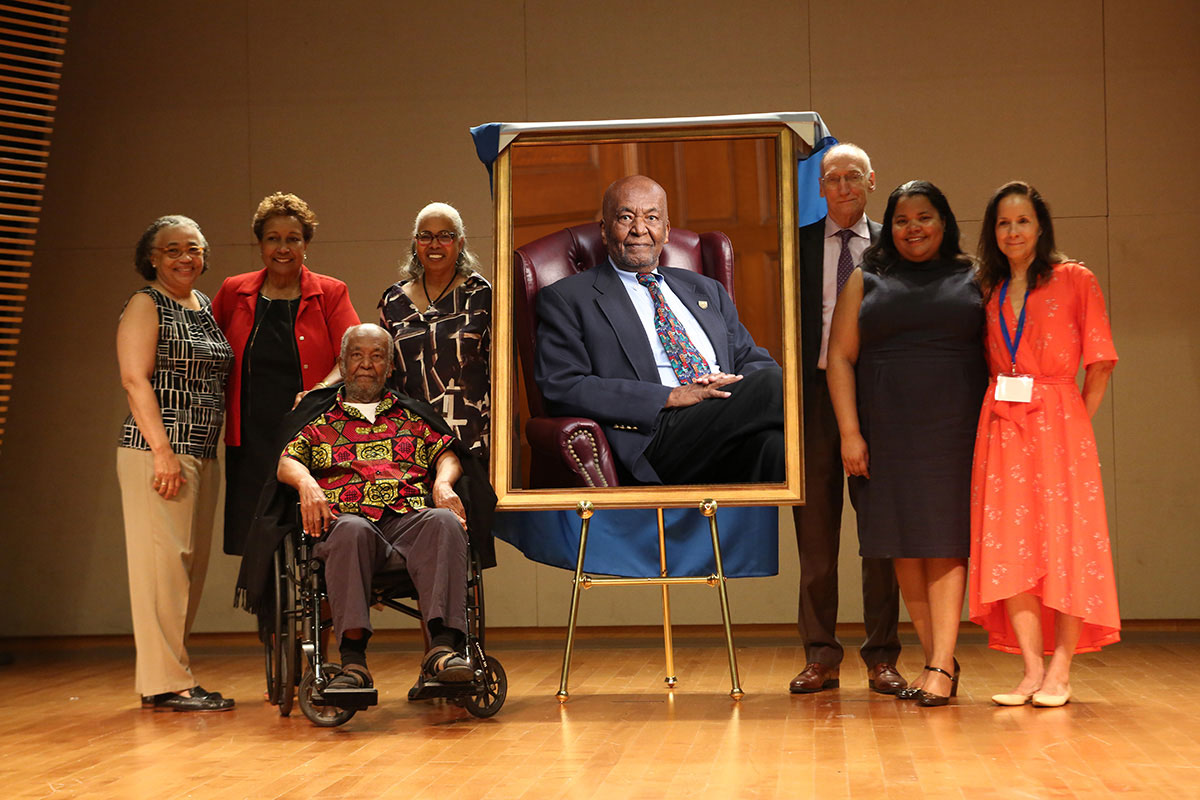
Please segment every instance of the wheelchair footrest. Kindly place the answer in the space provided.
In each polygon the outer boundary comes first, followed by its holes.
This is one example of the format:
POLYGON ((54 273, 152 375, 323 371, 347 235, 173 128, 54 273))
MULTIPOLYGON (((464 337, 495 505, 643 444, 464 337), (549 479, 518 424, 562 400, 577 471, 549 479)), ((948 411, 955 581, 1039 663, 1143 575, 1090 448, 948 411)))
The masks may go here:
POLYGON ((346 709, 363 709, 378 704, 378 691, 374 688, 355 688, 333 689, 327 688, 322 692, 313 694, 311 703, 315 706, 333 706, 346 709))
POLYGON ((479 691, 474 681, 462 682, 442 682, 421 680, 409 690, 408 697, 409 702, 440 698, 452 698, 475 694, 479 691))

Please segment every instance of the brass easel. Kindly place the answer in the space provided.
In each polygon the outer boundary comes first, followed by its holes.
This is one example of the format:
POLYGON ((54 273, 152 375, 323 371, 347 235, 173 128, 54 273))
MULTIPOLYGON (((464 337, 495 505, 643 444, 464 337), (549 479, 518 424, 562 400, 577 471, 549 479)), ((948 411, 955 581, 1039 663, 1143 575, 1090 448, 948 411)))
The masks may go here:
POLYGON ((581 590, 597 586, 640 585, 660 585, 662 589, 664 640, 666 668, 665 682, 670 689, 676 685, 670 617, 669 586, 684 584, 706 584, 718 588, 728 653, 731 682, 730 696, 738 701, 745 695, 740 686, 735 650, 733 642, 730 614, 716 519, 717 502, 707 499, 700 503, 699 509, 709 520, 716 569, 716 573, 705 577, 669 577, 667 570, 663 509, 657 509, 657 516, 660 574, 657 578, 594 577, 583 573, 590 519, 595 510, 593 504, 586 500, 578 502, 576 510, 581 519, 580 540, 576 567, 573 579, 573 589, 559 691, 555 695, 561 704, 569 699, 568 679, 581 590))

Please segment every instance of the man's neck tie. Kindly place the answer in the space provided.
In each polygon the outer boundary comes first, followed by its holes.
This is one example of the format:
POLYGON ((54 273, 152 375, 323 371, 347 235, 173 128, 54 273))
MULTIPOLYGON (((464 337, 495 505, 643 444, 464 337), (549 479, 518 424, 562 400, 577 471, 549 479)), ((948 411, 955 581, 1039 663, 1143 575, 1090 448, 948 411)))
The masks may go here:
POLYGON ((638 273, 637 281, 648 289, 654 304, 655 329, 667 355, 670 364, 680 384, 688 384, 694 381, 697 376, 711 372, 709 364, 692 343, 684 327, 666 303, 654 273, 638 273))
POLYGON ((841 247, 837 264, 836 287, 837 293, 840 294, 846 282, 854 270, 854 266, 849 246, 849 240, 857 234, 849 229, 842 229, 835 234, 841 238, 841 247))

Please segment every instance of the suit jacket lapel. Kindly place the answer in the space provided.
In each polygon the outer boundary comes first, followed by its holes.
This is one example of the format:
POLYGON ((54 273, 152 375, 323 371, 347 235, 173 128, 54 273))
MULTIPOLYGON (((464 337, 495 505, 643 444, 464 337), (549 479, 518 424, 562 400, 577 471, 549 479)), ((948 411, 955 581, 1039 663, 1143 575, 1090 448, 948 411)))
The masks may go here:
POLYGON ((660 382, 657 368, 641 322, 625 288, 612 265, 606 261, 592 269, 595 274, 594 287, 597 293, 596 304, 613 328, 614 334, 639 380, 655 383, 660 382))

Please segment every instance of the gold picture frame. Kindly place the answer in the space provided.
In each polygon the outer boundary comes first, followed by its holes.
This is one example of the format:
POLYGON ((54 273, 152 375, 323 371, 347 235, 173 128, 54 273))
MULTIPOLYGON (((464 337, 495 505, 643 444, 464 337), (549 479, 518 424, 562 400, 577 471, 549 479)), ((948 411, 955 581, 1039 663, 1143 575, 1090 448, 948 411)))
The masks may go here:
MULTIPOLYGON (((798 156, 812 149, 791 124, 769 120, 723 122, 646 125, 646 121, 630 121, 629 128, 617 123, 595 123, 596 128, 550 125, 545 130, 523 130, 512 137, 493 163, 495 270, 494 278, 491 371, 491 474, 501 510, 569 509, 586 499, 598 507, 617 508, 694 507, 708 497, 730 506, 794 505, 804 503, 801 371, 799 345, 798 249, 796 212, 798 156), (749 138, 761 140, 774 149, 776 217, 778 221, 778 269, 781 341, 769 350, 782 353, 785 437, 787 442, 786 481, 778 484, 717 484, 538 489, 524 488, 514 457, 528 412, 520 403, 518 388, 520 367, 515 334, 516 278, 513 266, 514 236, 514 202, 513 155, 522 148, 588 144, 616 144, 630 146, 651 142, 690 142, 749 138)), ((752 308, 753 298, 737 297, 739 316, 745 318, 752 308)), ((595 196, 595 205, 598 210, 602 197, 595 196)))

